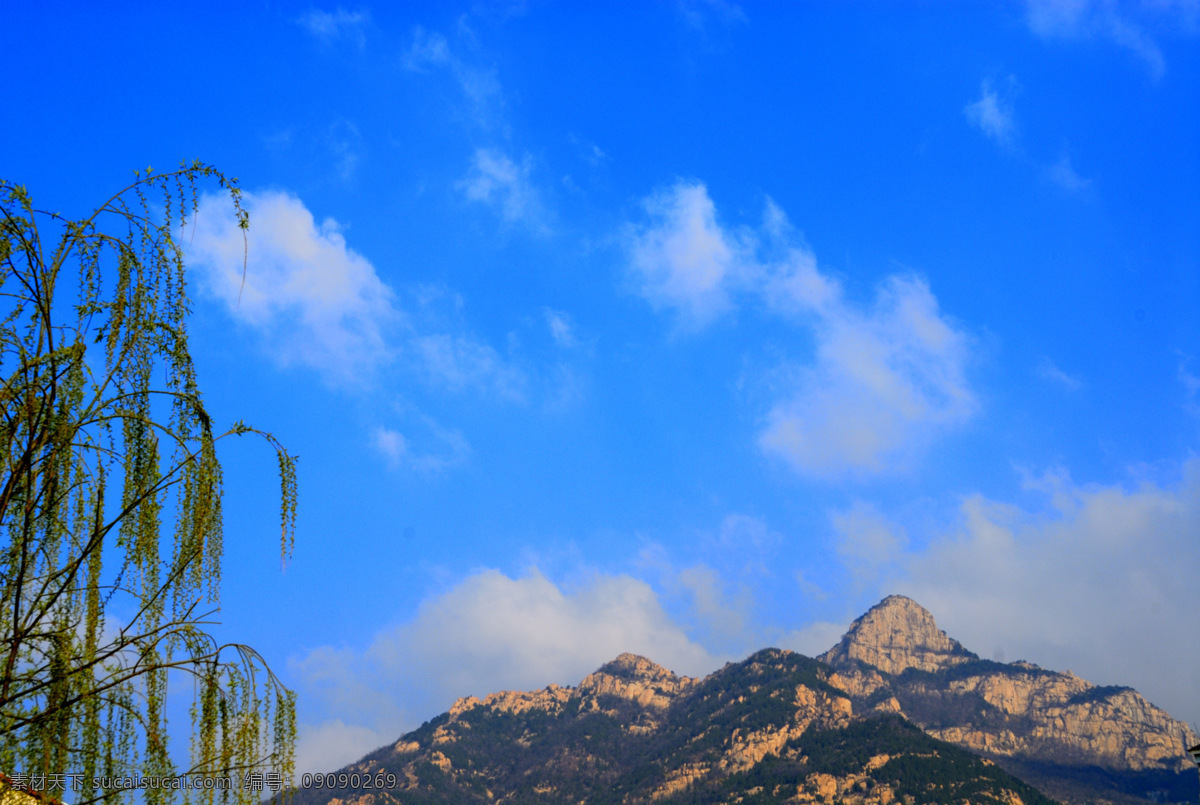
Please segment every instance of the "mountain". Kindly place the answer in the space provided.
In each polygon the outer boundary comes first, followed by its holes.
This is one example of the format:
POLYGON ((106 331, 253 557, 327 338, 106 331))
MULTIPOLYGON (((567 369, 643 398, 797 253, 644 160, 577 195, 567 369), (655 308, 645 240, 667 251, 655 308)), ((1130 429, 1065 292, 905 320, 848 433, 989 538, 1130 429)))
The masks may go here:
POLYGON ((1096 687, 1068 673, 1060 674, 1023 662, 1004 664, 982 660, 938 629, 930 613, 906 597, 891 596, 860 617, 838 644, 817 659, 769 648, 700 679, 678 676, 645 658, 623 653, 572 688, 553 685, 536 692, 502 692, 457 700, 450 710, 334 775, 318 775, 295 793, 295 805, 420 805, 424 803, 836 803, 871 805, 968 802, 1013 805, 1051 805, 1039 788, 1062 801, 1128 803, 1196 801, 1196 774, 1183 749, 1196 736, 1130 689, 1096 687))
POLYGON ((818 658, 837 671, 836 684, 847 692, 857 710, 898 712, 932 735, 988 757, 1052 795, 1069 803, 1100 799, 1117 802, 1196 801, 1197 775, 1184 750, 1198 739, 1189 728, 1126 687, 1096 686, 1072 674, 1049 671, 1027 662, 1001 663, 983 660, 938 629, 930 613, 909 598, 891 595, 854 622, 840 642, 818 658))
POLYGON ((836 802, 889 804, 907 802, 992 802, 1010 805, 1051 805, 1051 800, 985 759, 929 736, 899 716, 887 714, 855 719, 849 697, 829 682, 833 670, 818 661, 789 652, 769 648, 700 680, 676 675, 642 657, 624 654, 584 679, 577 688, 552 686, 532 693, 505 692, 457 701, 451 710, 344 770, 348 778, 384 782, 384 788, 306 789, 297 793, 296 804, 364 805, 446 803, 708 803, 836 802))

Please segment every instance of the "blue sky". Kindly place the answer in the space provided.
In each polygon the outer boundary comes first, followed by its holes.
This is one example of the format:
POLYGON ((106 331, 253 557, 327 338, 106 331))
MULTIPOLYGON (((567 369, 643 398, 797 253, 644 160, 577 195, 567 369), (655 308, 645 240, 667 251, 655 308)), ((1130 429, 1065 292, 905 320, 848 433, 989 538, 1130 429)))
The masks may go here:
POLYGON ((633 4, 163 5, 101 10, 89 4, 22 4, 6 11, 8 74, 0 169, 44 206, 80 216, 144 168, 200 158, 242 179, 251 217, 248 274, 240 297, 242 243, 220 198, 206 198, 188 247, 196 303, 192 343, 213 415, 270 429, 300 457, 299 531, 294 562, 279 572, 273 456, 259 442, 228 443, 223 634, 257 646, 301 696, 300 771, 328 770, 398 736, 465 694, 570 683, 627 649, 694 676, 769 644, 818 654, 862 611, 892 591, 916 597, 949 633, 983 656, 1069 669, 1100 684, 1132 684, 1180 719, 1200 721, 1200 644, 1194 620, 1200 540, 1200 6, 1190 0, 736 5, 713 1, 633 4))

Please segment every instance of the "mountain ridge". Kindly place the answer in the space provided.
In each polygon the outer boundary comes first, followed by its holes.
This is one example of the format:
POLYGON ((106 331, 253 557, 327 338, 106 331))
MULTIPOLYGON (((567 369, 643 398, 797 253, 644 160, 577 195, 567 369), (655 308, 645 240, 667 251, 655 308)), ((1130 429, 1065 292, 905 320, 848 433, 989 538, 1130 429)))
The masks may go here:
POLYGON ((677 676, 645 659, 627 654, 587 677, 578 687, 548 686, 538 691, 462 698, 445 713, 345 769, 348 777, 371 778, 392 774, 397 784, 385 790, 345 787, 332 791, 297 791, 295 805, 420 805, 438 803, 620 803, 795 802, 894 805, 921 795, 921 801, 943 803, 974 801, 1023 805, 1052 805, 1052 801, 994 764, 931 737, 895 714, 855 719, 849 698, 829 682, 830 668, 811 658, 778 649, 763 649, 740 663, 729 664, 701 680, 677 676))
POLYGON ((297 805, 402 805, 451 802, 698 802, 790 802, 859 805, 971 802, 1049 805, 1043 790, 1063 802, 1139 803, 1195 800, 1196 776, 1184 752, 1194 733, 1128 687, 1096 686, 1071 674, 1045 670, 1031 663, 984 661, 938 628, 931 613, 905 596, 889 596, 856 620, 837 644, 817 658, 767 648, 700 679, 678 675, 642 656, 624 653, 585 677, 576 687, 553 685, 531 692, 505 691, 457 700, 445 713, 345 769, 365 774, 394 773, 397 785, 387 790, 300 790, 297 805))

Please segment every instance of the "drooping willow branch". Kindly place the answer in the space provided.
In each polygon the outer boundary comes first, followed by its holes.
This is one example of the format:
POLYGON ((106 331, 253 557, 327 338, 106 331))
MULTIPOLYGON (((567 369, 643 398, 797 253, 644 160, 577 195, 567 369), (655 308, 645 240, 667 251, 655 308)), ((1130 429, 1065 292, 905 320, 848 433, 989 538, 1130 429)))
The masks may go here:
MULTIPOLYGON (((281 555, 285 562, 292 552, 296 512, 296 459, 270 434, 239 422, 217 435, 203 402, 188 345, 189 302, 184 254, 175 237, 198 213, 198 182, 210 181, 227 194, 242 230, 249 226, 237 183, 206 164, 194 163, 164 175, 145 171, 81 220, 35 208, 25 188, 0 180, 0 671, 0 768, 34 774, 82 776, 85 788, 69 797, 77 804, 120 799, 128 792, 95 790, 89 784, 97 776, 169 777, 176 774, 168 744, 166 700, 169 675, 181 673, 193 679, 191 762, 186 773, 225 773, 266 768, 290 781, 295 737, 294 698, 253 648, 217 642, 209 632, 218 602, 223 540, 223 477, 215 446, 226 436, 256 434, 276 452, 281 485, 281 555)), ((182 793, 184 802, 255 802, 263 792, 236 787, 233 791, 151 789, 140 794, 149 805, 159 805, 182 793)))

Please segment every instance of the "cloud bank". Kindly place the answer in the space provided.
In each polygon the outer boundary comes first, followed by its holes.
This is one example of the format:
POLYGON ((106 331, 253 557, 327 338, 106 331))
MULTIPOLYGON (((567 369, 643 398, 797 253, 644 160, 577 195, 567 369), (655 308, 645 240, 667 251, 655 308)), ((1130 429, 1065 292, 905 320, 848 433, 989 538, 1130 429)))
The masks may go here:
POLYGON ((626 231, 630 271, 641 294, 656 308, 674 310, 684 331, 695 331, 736 310, 739 303, 757 305, 810 331, 816 339, 816 362, 793 368, 790 391, 772 403, 759 438, 760 447, 808 476, 830 478, 883 472, 907 466, 914 451, 941 429, 966 422, 976 410, 976 399, 964 376, 970 353, 970 338, 939 312, 937 301, 922 278, 895 274, 879 285, 873 307, 862 308, 847 300, 837 279, 820 271, 815 257, 793 230, 782 210, 769 201, 761 227, 732 229, 722 225, 704 184, 684 181, 645 200, 647 222, 626 231))
MULTIPOLYGON (((1024 658, 1056 671, 1069 669, 1098 684, 1130 684, 1180 719, 1200 721, 1200 686, 1193 672, 1200 658, 1190 606, 1195 570, 1200 562, 1200 458, 1185 463, 1176 484, 1078 485, 1061 472, 1027 480, 1028 491, 1049 504, 1038 512, 974 495, 961 502, 959 526, 929 544, 912 545, 905 529, 874 506, 861 501, 833 514, 838 551, 857 586, 878 596, 900 591, 929 608, 946 631, 982 656, 1007 661, 1024 658)), ((703 676, 727 658, 712 651, 726 633, 754 634, 759 628, 749 610, 727 596, 730 570, 695 564, 674 574, 675 596, 686 599, 696 624, 686 628, 666 613, 661 599, 646 582, 626 575, 597 575, 575 588, 561 587, 535 571, 517 579, 488 569, 427 600, 411 620, 379 633, 364 650, 323 646, 289 662, 289 672, 304 698, 299 759, 305 769, 331 769, 391 741, 461 697, 508 689, 533 690, 551 683, 572 684, 623 650, 644 654, 680 673, 703 676)), ((768 641, 813 656, 835 644, 846 624, 820 620, 768 641)), ((715 541, 778 541, 760 520, 739 515, 723 523, 715 541)))
POLYGON ((1200 558, 1200 458, 1184 462, 1181 480, 1173 486, 1144 481, 1133 487, 1075 484, 1061 472, 1030 481, 1027 486, 1050 501, 1050 510, 1034 514, 975 495, 961 503, 961 527, 940 541, 897 557, 896 573, 880 583, 881 592, 904 592, 931 610, 945 631, 985 657, 1029 660, 1056 670, 1069 669, 1098 684, 1130 684, 1177 718, 1200 723, 1200 680, 1194 672, 1200 665, 1200 642, 1195 638, 1194 595, 1200 558))
POLYGON ((306 769, 332 769, 398 737, 402 732, 447 709, 456 698, 508 689, 533 690, 551 683, 575 685, 588 673, 625 651, 646 655, 680 674, 701 675, 712 671, 724 661, 694 642, 669 618, 649 584, 628 576, 598 576, 576 589, 562 589, 536 571, 515 579, 492 569, 473 575, 445 593, 427 600, 412 621, 379 633, 365 651, 322 647, 289 662, 289 669, 313 711, 303 714, 296 765, 306 769))

